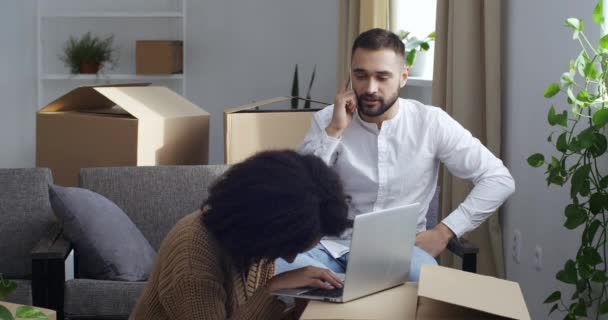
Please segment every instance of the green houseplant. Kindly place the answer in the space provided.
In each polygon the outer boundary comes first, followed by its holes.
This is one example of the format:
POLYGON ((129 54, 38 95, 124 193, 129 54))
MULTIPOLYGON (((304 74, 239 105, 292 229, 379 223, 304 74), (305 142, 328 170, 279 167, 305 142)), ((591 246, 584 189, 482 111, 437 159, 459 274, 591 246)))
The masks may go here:
MULTIPOLYGON (((569 63, 569 70, 561 75, 560 82, 551 83, 544 92, 544 97, 549 99, 561 93, 564 98, 555 104, 565 104, 569 106, 565 110, 553 104, 548 110, 547 121, 554 129, 547 139, 554 147, 554 155, 546 157, 540 153, 533 154, 527 160, 532 167, 546 167, 545 175, 548 185, 553 185, 570 188, 569 203, 564 209, 565 220, 564 227, 570 230, 583 231, 576 255, 566 260, 563 268, 555 274, 558 281, 574 286, 574 295, 566 295, 559 291, 554 291, 543 301, 551 306, 549 314, 557 310, 565 313, 565 319, 571 319, 591 317, 598 319, 600 315, 608 313, 607 238, 608 214, 608 177, 598 164, 606 160, 607 141, 606 135, 608 116, 608 34, 597 41, 592 42, 585 36, 583 20, 569 17, 564 24, 573 30, 573 39, 582 48, 577 57, 569 63)), ((603 4, 600 0, 593 11, 593 20, 600 26, 604 25, 603 4)))
POLYGON ((406 55, 405 59, 406 61, 406 65, 411 67, 414 65, 416 58, 418 52, 428 51, 430 49, 430 45, 435 39, 435 32, 432 32, 424 38, 420 39, 414 36, 411 36, 411 32, 401 30, 398 33, 399 38, 404 42, 405 46, 405 51, 406 55))
MULTIPOLYGON (((14 320, 15 318, 30 319, 49 319, 45 314, 33 307, 29 306, 21 306, 17 308, 15 315, 14 315, 4 306, 0 304, 0 320, 14 320)), ((3 279, 2 275, 0 273, 0 300, 2 300, 12 293, 17 288, 17 284, 13 281, 3 279)))
POLYGON ((78 38, 71 36, 65 44, 61 58, 72 74, 84 73, 91 74, 96 74, 101 70, 108 65, 112 65, 116 63, 116 53, 113 47, 113 35, 103 38, 99 37, 87 32, 82 37, 78 38))

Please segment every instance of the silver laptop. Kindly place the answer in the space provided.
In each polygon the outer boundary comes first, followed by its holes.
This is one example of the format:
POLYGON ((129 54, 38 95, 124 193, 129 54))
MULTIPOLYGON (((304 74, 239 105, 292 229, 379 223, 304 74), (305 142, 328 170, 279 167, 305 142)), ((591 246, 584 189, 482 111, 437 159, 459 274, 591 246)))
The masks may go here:
POLYGON ((344 286, 340 289, 329 290, 309 287, 274 291, 273 294, 315 300, 320 300, 334 302, 346 302, 390 288, 403 284, 407 280, 416 233, 416 229, 420 205, 416 203, 411 205, 361 214, 355 217, 349 258, 344 279, 344 286))

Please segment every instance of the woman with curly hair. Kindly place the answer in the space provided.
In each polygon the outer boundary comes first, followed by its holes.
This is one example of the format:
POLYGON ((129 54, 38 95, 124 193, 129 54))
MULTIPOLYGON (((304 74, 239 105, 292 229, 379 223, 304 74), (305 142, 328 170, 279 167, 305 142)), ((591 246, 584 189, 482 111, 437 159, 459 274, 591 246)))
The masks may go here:
POLYGON ((297 255, 313 247, 325 236, 337 236, 353 224, 348 218, 346 198, 339 177, 318 158, 311 155, 301 155, 292 151, 266 151, 258 154, 232 167, 214 183, 209 192, 209 196, 200 209, 180 220, 164 239, 147 285, 137 303, 130 319, 280 319, 286 316, 285 304, 270 294, 275 290, 311 286, 329 289, 342 286, 341 282, 330 270, 313 267, 308 267, 274 275, 274 261, 279 257, 291 262, 297 255))

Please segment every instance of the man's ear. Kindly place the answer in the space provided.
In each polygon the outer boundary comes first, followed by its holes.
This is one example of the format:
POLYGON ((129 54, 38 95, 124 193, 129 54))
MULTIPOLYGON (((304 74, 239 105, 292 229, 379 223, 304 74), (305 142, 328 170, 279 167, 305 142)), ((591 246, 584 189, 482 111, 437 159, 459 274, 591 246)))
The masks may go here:
POLYGON ((400 88, 403 88, 405 85, 409 76, 409 71, 410 67, 404 64, 404 66, 400 75, 400 88))

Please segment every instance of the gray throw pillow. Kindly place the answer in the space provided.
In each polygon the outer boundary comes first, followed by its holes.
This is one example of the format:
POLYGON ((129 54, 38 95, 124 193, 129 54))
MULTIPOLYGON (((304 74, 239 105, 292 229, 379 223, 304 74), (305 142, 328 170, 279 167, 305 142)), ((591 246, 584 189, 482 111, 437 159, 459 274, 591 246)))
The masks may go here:
POLYGON ((86 189, 49 185, 49 191, 51 204, 56 215, 63 223, 64 236, 71 242, 77 252, 78 260, 78 267, 81 277, 106 280, 137 281, 147 280, 155 258, 156 252, 129 218, 118 206, 108 199, 101 195, 86 189))

